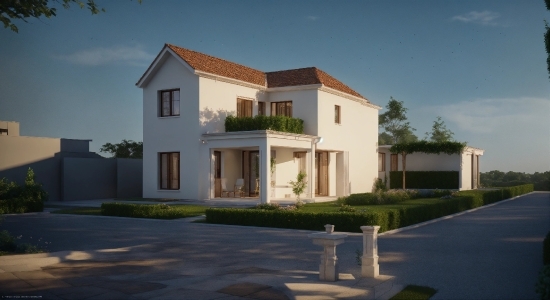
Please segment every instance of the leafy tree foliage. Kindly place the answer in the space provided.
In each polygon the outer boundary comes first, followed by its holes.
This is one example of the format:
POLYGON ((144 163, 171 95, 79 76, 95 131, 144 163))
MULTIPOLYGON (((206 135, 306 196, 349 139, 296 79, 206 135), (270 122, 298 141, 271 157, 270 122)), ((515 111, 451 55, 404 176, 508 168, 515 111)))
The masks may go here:
MULTIPOLYGON (((544 35, 544 39, 546 51, 548 55, 547 58, 547 68, 550 74, 550 27, 549 27, 547 22, 545 20, 545 25, 546 31, 544 35)), ((550 0, 545 0, 545 2, 547 10, 550 10, 550 0)))
POLYGON ((439 115, 432 126, 432 131, 430 132, 426 132, 426 138, 429 138, 431 141, 436 142, 449 142, 453 141, 453 137, 454 133, 448 129, 447 128, 444 122, 440 116, 439 115))
POLYGON ((390 100, 386 106, 387 111, 379 116, 379 125, 384 129, 387 136, 383 137, 391 136, 390 144, 403 143, 415 141, 419 139, 412 133, 417 129, 412 128, 407 120, 406 113, 408 109, 403 106, 403 102, 390 97, 390 100))
POLYGON ((110 153, 112 154, 114 158, 139 158, 139 159, 143 158, 143 142, 135 142, 131 140, 124 140, 120 143, 116 144, 107 143, 103 145, 100 149, 101 152, 110 153))
POLYGON ((480 179, 482 186, 487 187, 494 187, 511 186, 515 185, 532 183, 535 187, 535 190, 550 190, 550 171, 542 172, 536 172, 532 174, 521 172, 515 172, 511 171, 507 172, 497 171, 499 170, 495 170, 483 173, 480 173, 480 179))
MULTIPOLYGON (((105 12, 105 8, 100 8, 95 2, 95 0, 16 0, 0 0, 0 21, 4 24, 4 28, 10 28, 13 32, 18 32, 18 27, 12 22, 15 20, 21 20, 28 23, 27 18, 39 18, 43 16, 50 19, 52 16, 56 16, 58 10, 53 6, 56 4, 60 4, 65 9, 69 9, 73 3, 74 4, 78 5, 81 9, 86 7, 93 15, 101 12, 105 12)), ((142 0, 138 0, 139 4, 142 0)))

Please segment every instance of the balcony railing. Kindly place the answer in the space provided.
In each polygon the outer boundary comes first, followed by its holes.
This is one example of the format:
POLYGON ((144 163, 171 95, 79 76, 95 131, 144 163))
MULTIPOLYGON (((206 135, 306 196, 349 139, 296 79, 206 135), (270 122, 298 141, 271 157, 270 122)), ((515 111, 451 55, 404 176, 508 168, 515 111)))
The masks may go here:
POLYGON ((242 117, 228 116, 225 120, 225 131, 228 132, 262 130, 269 130, 292 133, 303 134, 304 132, 304 122, 302 119, 283 116, 266 116, 258 115, 254 117, 242 117))

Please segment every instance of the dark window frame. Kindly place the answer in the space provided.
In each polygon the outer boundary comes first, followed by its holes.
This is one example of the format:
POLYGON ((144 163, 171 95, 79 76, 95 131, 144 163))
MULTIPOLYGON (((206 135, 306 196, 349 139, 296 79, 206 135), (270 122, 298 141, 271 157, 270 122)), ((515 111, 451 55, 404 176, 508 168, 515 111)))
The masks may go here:
POLYGON ((341 124, 341 107, 339 105, 335 105, 335 124, 341 124))
POLYGON ((271 116, 275 116, 280 115, 291 117, 293 116, 293 105, 291 100, 286 100, 288 101, 271 102, 271 116), (283 113, 277 113, 280 109, 283 113))
POLYGON ((166 90, 161 90, 158 92, 159 104, 159 117, 165 117, 180 116, 180 112, 181 94, 180 89, 170 89, 166 90), (166 115, 163 108, 164 100, 164 95, 166 92, 169 96, 169 111, 166 115), (178 91, 178 99, 176 100, 174 98, 174 92, 178 91), (176 109, 176 103, 177 101, 177 113, 175 113, 176 109))
POLYGON ((159 190, 180 190, 180 179, 181 181, 180 174, 180 152, 159 152, 159 190), (177 154, 177 177, 176 186, 173 186, 174 180, 175 170, 172 170, 174 154, 177 154), (168 170, 163 170, 163 155, 167 155, 168 160, 166 165, 167 165, 168 170), (163 178, 164 172, 166 172, 167 178, 167 183, 165 188, 163 185, 163 178))
POLYGON ((253 115, 253 100, 241 98, 237 98, 237 117, 252 117, 253 115))

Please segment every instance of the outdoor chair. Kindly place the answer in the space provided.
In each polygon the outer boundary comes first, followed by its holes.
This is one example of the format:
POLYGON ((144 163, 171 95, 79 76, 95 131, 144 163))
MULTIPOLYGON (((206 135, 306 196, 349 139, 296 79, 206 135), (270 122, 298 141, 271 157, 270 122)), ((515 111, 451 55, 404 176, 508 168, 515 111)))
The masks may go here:
POLYGON ((224 193, 228 196, 226 197, 230 197, 230 194, 233 193, 233 197, 235 196, 235 192, 233 191, 228 191, 227 188, 227 179, 225 178, 221 178, 221 197, 224 197, 224 193))
POLYGON ((243 197, 244 195, 244 180, 243 178, 239 178, 238 180, 237 178, 234 188, 234 197, 235 195, 235 198, 238 193, 239 197, 243 197))

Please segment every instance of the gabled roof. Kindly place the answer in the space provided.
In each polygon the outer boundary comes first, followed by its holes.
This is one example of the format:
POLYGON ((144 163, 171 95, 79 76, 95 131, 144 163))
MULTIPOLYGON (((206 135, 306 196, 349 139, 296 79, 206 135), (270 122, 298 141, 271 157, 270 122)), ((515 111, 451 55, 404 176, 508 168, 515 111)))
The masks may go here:
POLYGON ((265 86, 265 76, 264 72, 225 60, 201 53, 169 44, 165 45, 173 51, 190 65, 193 69, 230 78, 231 78, 259 85, 265 86))
POLYGON ((299 69, 285 70, 266 73, 267 77, 268 87, 270 88, 290 86, 294 86, 316 84, 322 84, 328 87, 363 99, 364 97, 338 80, 321 70, 313 67, 299 69))
POLYGON ((137 85, 144 79, 165 49, 169 49, 187 63, 193 70, 238 80, 244 82, 271 88, 308 85, 321 84, 329 88, 357 97, 367 100, 367 99, 349 87, 325 72, 315 67, 269 72, 264 72, 232 62, 188 49, 169 44, 165 44, 164 48, 138 82, 137 85))

